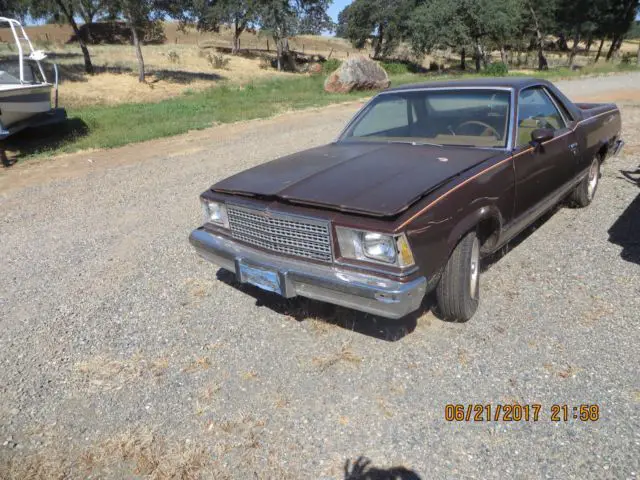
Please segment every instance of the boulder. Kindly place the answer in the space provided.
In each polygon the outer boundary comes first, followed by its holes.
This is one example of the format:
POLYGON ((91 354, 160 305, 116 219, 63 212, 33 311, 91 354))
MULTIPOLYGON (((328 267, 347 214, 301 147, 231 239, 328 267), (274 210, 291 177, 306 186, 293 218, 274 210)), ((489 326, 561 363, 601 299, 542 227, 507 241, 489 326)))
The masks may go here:
POLYGON ((322 64, 318 63, 310 63, 307 70, 309 74, 315 75, 320 74, 324 71, 323 70, 322 64))
POLYGON ((353 56, 342 63, 342 65, 326 79, 324 88, 326 92, 335 93, 348 93, 355 90, 378 90, 388 88, 390 84, 389 78, 385 70, 376 62, 364 56, 353 56))

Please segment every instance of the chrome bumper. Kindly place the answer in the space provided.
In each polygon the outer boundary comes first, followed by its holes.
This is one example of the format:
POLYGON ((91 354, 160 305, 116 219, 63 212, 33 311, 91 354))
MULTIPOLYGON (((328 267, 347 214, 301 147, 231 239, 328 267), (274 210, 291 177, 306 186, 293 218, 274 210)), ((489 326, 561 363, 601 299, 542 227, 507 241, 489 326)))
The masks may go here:
POLYGON ((624 147, 625 143, 622 139, 620 139, 615 142, 614 147, 612 152, 612 156, 616 157, 620 154, 624 147))
POLYGON ((371 275, 341 270, 335 267, 314 264, 269 254, 253 249, 198 228, 191 233, 189 240, 200 256, 224 269, 235 273, 239 281, 243 282, 242 265, 277 272, 281 296, 289 298, 300 296, 331 303, 389 318, 397 319, 403 317, 419 308, 427 289, 427 281, 423 276, 405 283, 371 275))

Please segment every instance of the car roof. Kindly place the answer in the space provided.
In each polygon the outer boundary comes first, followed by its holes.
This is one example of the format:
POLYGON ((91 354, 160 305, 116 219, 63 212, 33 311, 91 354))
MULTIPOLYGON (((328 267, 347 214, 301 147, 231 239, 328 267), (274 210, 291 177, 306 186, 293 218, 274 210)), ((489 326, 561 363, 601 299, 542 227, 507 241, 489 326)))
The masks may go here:
POLYGON ((549 84, 546 80, 529 77, 500 77, 498 78, 483 78, 459 80, 434 81, 421 83, 409 84, 384 90, 387 92, 397 92, 411 90, 416 90, 436 88, 451 88, 453 89, 462 87, 495 88, 509 88, 519 90, 533 85, 544 84, 549 84))

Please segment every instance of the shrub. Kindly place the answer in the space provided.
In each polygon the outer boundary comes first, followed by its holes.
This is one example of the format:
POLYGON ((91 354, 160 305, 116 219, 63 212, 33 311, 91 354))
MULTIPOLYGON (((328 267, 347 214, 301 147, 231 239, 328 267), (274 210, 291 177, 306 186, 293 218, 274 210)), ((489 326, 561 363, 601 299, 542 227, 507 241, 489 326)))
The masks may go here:
POLYGON ((180 58, 179 54, 174 50, 172 50, 168 52, 167 57, 170 63, 175 64, 179 62, 180 58))
POLYGON ((633 59, 635 59, 636 55, 630 52, 625 52, 622 57, 621 60, 621 64, 623 64, 627 65, 631 64, 633 59))
POLYGON ((397 62, 381 62, 382 67, 389 75, 393 75, 406 74, 410 72, 409 66, 405 63, 397 62))
POLYGON ((334 72, 336 70, 340 67, 342 63, 340 60, 336 59, 330 59, 326 61, 325 61, 322 66, 323 70, 323 74, 327 75, 334 72))
POLYGON ((508 73, 508 67, 505 63, 501 62, 496 62, 488 65, 485 69, 484 73, 485 75, 498 77, 502 76, 506 76, 508 73))
POLYGON ((272 61, 270 58, 266 57, 261 57, 260 60, 259 68, 266 70, 272 68, 272 61))
POLYGON ((231 59, 221 54, 214 54, 208 53, 207 59, 212 68, 217 69, 226 69, 231 59))

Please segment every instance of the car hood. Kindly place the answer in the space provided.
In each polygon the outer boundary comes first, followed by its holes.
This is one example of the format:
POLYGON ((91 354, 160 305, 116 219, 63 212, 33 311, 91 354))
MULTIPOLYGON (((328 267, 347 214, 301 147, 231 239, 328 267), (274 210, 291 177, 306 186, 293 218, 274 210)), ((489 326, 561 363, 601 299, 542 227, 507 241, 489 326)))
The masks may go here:
POLYGON ((239 173, 214 185, 211 189, 217 192, 283 199, 291 203, 326 207, 343 211, 378 216, 394 216, 402 212, 420 198, 453 177, 498 154, 495 150, 396 143, 336 143, 286 156, 239 173))

